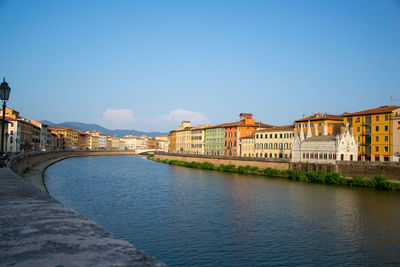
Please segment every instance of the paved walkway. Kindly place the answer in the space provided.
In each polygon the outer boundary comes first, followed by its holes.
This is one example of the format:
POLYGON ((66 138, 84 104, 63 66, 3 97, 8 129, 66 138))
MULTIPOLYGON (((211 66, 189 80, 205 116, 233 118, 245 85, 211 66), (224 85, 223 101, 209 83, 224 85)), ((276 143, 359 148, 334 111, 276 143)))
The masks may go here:
POLYGON ((71 209, 67 207, 44 192, 24 180, 8 168, 0 168, 0 266, 125 266, 165 266, 164 264, 125 241, 115 239, 110 232, 71 209))

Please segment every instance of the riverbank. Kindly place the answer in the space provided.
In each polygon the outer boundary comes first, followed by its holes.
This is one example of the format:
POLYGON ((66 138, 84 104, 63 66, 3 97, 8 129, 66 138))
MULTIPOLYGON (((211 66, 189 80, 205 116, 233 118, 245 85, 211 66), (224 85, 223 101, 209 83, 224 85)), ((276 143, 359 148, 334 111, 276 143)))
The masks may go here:
POLYGON ((116 239, 112 233, 63 204, 49 195, 43 179, 43 175, 47 167, 65 158, 81 156, 100 156, 100 153, 77 153, 68 155, 45 153, 41 154, 37 153, 32 159, 25 155, 19 160, 20 166, 13 165, 22 171, 23 178, 8 168, 0 168, 0 237, 0 265, 13 266, 166 266, 165 264, 125 241, 116 239))
POLYGON ((154 160, 162 163, 193 168, 235 173, 259 175, 270 177, 275 177, 286 178, 291 180, 315 183, 320 183, 362 187, 374 188, 378 190, 393 190, 400 191, 400 183, 393 181, 389 181, 384 175, 377 175, 371 179, 369 179, 360 175, 355 175, 351 177, 345 176, 337 172, 317 171, 287 170, 281 170, 274 168, 266 167, 268 168, 260 168, 256 166, 244 165, 246 166, 236 166, 232 164, 226 164, 215 165, 212 163, 205 161, 201 162, 191 161, 192 162, 184 161, 163 159, 157 155, 149 155, 146 159, 154 160))

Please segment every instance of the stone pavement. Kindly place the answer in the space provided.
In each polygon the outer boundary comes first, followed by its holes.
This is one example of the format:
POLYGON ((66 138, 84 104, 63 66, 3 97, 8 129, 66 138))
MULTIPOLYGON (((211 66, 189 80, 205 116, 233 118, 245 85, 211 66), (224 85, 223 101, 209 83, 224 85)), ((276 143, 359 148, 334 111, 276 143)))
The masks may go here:
POLYGON ((24 180, 8 168, 0 168, 0 266, 165 266, 165 264, 150 256, 126 241, 115 239, 110 232, 71 209, 67 207, 44 192, 24 180))

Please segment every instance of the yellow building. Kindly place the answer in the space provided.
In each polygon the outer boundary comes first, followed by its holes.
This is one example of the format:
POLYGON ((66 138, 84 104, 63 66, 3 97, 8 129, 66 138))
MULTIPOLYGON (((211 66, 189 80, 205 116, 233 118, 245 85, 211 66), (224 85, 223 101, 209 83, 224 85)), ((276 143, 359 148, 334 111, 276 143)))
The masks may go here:
POLYGON ((281 158, 285 158, 287 159, 292 157, 291 151, 294 138, 294 125, 289 125, 287 126, 276 126, 271 128, 261 129, 257 129, 254 134, 255 136, 254 140, 255 150, 255 157, 261 157, 274 159, 281 158))
POLYGON ((311 131, 311 136, 319 136, 324 135, 323 130, 324 132, 324 124, 326 125, 325 129, 327 130, 327 135, 336 135, 340 133, 340 127, 343 126, 343 121, 344 121, 342 117, 338 115, 327 114, 317 113, 307 117, 304 114, 302 118, 295 121, 296 134, 300 134, 302 131, 305 137, 308 134, 306 133, 311 131))
POLYGON ((67 149, 77 149, 79 148, 78 143, 79 131, 76 130, 71 128, 63 127, 50 127, 49 125, 48 129, 50 129, 52 133, 56 134, 58 136, 62 135, 63 136, 64 144, 64 148, 67 149))
POLYGON ((345 120, 353 130, 353 133, 358 143, 358 160, 375 161, 393 161, 394 157, 393 156, 396 152, 393 147, 394 140, 393 137, 394 131, 393 120, 400 111, 400 106, 380 106, 382 107, 351 113, 346 113, 342 114, 345 120))
POLYGON ((90 150, 98 150, 99 148, 99 136, 97 135, 93 135, 89 134, 88 142, 88 146, 90 150))
POLYGON ((202 124, 204 125, 198 125, 191 128, 191 135, 190 133, 191 139, 190 154, 205 154, 205 129, 210 125, 206 124, 202 124))
POLYGON ((170 140, 169 151, 170 153, 174 153, 178 152, 176 150, 176 134, 175 130, 174 130, 170 132, 170 140))
POLYGON ((175 149, 177 154, 178 153, 188 154, 190 153, 191 143, 191 130, 190 121, 182 121, 182 122, 179 128, 175 130, 176 138, 175 149))
POLYGON ((254 137, 254 133, 252 136, 244 137, 240 138, 240 147, 241 145, 240 152, 240 156, 243 157, 255 157, 255 150, 254 137))

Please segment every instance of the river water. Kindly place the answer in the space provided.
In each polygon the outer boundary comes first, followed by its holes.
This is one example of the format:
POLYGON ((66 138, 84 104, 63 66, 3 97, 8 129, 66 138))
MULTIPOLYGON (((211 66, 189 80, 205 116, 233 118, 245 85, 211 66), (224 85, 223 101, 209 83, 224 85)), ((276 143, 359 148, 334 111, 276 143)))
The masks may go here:
POLYGON ((154 162, 139 156, 105 156, 101 157, 84 157, 67 159, 49 167, 45 174, 46 184, 52 196, 114 233, 116 237, 126 240, 170 266, 218 266, 321 265, 335 266, 340 265, 400 265, 400 192, 385 192, 361 188, 303 183, 283 179, 225 173, 187 168, 154 162))

